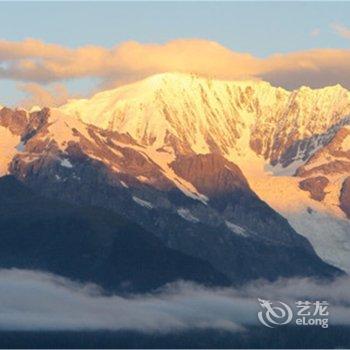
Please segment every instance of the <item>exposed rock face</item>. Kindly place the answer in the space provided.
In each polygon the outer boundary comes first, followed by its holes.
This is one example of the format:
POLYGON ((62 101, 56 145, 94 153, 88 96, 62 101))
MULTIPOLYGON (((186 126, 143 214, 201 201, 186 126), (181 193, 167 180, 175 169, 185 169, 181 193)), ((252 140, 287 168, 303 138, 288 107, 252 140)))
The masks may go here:
POLYGON ((329 175, 346 173, 350 172, 350 128, 347 126, 340 129, 331 139, 329 143, 314 153, 306 163, 297 169, 296 175, 302 177, 308 177, 312 175, 319 174, 329 175))
POLYGON ((350 177, 347 177, 344 181, 342 186, 340 198, 340 206, 341 208, 347 216, 349 219, 350 217, 350 177))
POLYGON ((326 194, 324 190, 327 185, 328 185, 329 181, 326 177, 322 176, 316 176, 318 177, 313 177, 303 180, 299 183, 299 187, 303 190, 310 192, 311 198, 312 198, 318 201, 322 201, 324 198, 326 194))
POLYGON ((189 156, 179 156, 171 165, 175 172, 181 177, 190 182, 202 193, 210 197, 218 195, 222 195, 228 192, 244 190, 249 190, 249 186, 244 176, 239 168, 234 164, 218 154, 203 154, 197 155, 196 154, 189 156))
POLYGON ((9 129, 14 135, 21 135, 24 133, 28 123, 27 117, 27 113, 25 111, 17 110, 14 111, 8 108, 4 107, 0 110, 0 125, 4 127, 9 129))
POLYGON ((24 139, 31 137, 38 130, 47 123, 48 118, 49 114, 49 109, 45 108, 39 111, 35 112, 29 113, 23 110, 14 110, 4 107, 0 111, 0 125, 10 130, 12 134, 20 136, 24 139))
MULTIPOLYGON (((348 199, 348 175, 350 172, 350 126, 342 126, 325 146, 319 149, 310 157, 308 161, 297 169, 296 176, 307 178, 300 182, 300 188, 309 191, 313 199, 323 202, 331 208, 335 207, 340 208, 345 213, 347 218, 349 218, 348 199)), ((348 237, 350 230, 350 226, 344 231, 348 237)))

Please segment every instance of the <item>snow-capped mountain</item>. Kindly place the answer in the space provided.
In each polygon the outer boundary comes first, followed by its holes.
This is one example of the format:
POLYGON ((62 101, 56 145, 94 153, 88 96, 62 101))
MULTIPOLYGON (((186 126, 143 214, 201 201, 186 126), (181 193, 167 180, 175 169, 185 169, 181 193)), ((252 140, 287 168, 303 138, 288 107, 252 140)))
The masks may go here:
POLYGON ((91 99, 73 100, 58 109, 45 109, 31 113, 3 108, 0 112, 0 124, 7 134, 3 146, 9 154, 1 160, 3 173, 10 172, 43 195, 52 196, 75 203, 101 206, 125 215, 156 234, 167 246, 211 262, 213 266, 236 282, 261 277, 271 279, 281 276, 330 274, 333 269, 318 259, 307 241, 295 232, 307 237, 318 253, 326 262, 350 271, 350 226, 347 218, 348 210, 349 187, 347 179, 347 141, 344 135, 350 123, 350 93, 340 86, 314 90, 304 87, 292 92, 259 81, 230 82, 210 80, 190 75, 169 73, 153 76, 140 82, 96 94, 91 99), (342 150, 336 149, 342 136, 342 150), (276 212, 288 219, 289 223, 276 212))

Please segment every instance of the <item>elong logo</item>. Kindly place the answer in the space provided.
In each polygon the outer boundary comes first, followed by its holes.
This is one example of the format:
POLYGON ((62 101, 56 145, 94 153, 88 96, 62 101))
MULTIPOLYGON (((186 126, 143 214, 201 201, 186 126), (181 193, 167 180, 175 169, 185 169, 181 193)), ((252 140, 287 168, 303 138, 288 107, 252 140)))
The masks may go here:
POLYGON ((284 325, 290 323, 293 317, 293 313, 291 309, 288 305, 284 303, 279 301, 274 303, 268 300, 258 299, 263 310, 258 313, 258 317, 260 321, 263 325, 267 327, 272 328, 277 325, 284 325))
POLYGON ((267 327, 272 328, 292 323, 293 317, 295 313, 295 325, 300 326, 320 326, 323 328, 329 328, 328 319, 329 313, 328 308, 330 304, 326 301, 317 301, 313 302, 307 301, 299 301, 295 302, 295 306, 297 309, 293 314, 292 308, 286 303, 279 301, 271 301, 258 298, 262 310, 258 312, 258 318, 261 324, 267 327))

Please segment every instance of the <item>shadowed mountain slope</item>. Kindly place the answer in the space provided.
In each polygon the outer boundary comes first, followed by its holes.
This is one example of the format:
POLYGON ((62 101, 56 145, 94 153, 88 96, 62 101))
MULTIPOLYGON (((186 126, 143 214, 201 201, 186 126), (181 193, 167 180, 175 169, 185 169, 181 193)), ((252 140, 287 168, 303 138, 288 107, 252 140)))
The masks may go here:
POLYGON ((12 176, 0 177, 0 267, 7 268, 37 269, 54 273, 81 281, 96 283, 109 290, 126 291, 146 291, 179 279, 193 281, 207 285, 224 285, 228 283, 225 277, 213 269, 209 263, 165 247, 160 240, 145 230, 114 213, 98 208, 80 208, 61 202, 45 199, 35 194, 12 176))

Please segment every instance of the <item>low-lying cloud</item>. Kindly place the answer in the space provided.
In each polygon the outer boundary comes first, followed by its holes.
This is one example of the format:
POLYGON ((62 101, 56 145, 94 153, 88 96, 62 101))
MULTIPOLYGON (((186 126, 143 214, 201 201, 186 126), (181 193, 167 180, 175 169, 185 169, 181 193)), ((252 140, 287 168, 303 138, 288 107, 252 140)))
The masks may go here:
MULTIPOLYGON (((23 82, 46 84, 53 82, 84 78, 96 78, 100 80, 103 87, 110 87, 119 84, 134 81, 156 73, 173 72, 193 73, 212 78, 223 79, 263 79, 287 88, 293 88, 303 85, 314 87, 320 87, 339 83, 350 88, 350 50, 344 49, 318 49, 288 53, 279 53, 263 58, 256 57, 248 53, 244 53, 231 50, 213 41, 194 39, 183 39, 175 40, 162 44, 143 44, 133 41, 125 42, 109 49, 101 46, 86 46, 73 49, 59 45, 45 43, 39 40, 27 39, 20 42, 0 40, 0 78, 16 80, 23 82)), ((337 25, 334 29, 338 32, 347 35, 347 28, 337 25)))
POLYGON ((291 303, 297 300, 327 300, 330 304, 330 324, 350 325, 350 278, 342 278, 334 282, 322 285, 308 279, 282 280, 276 283, 256 282, 242 289, 227 288, 223 289, 210 289, 187 283, 179 283, 168 286, 156 293, 126 297, 105 295, 94 285, 76 283, 54 275, 38 272, 12 269, 0 271, 0 330, 101 330, 132 330, 144 332, 166 332, 179 330, 208 328, 235 331, 243 331, 245 326, 257 324, 258 298, 283 301, 291 303))

